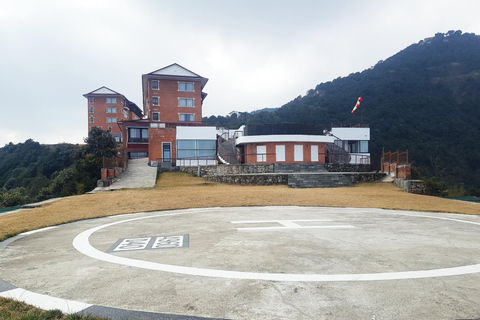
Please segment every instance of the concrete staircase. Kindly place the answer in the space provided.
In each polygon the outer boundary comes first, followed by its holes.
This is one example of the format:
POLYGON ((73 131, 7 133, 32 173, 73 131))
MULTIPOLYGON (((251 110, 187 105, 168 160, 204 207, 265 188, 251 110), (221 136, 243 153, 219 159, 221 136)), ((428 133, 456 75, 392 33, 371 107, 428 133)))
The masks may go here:
POLYGON ((293 173, 288 175, 288 186, 292 188, 324 188, 347 187, 353 187, 353 185, 343 174, 339 173, 293 173))
POLYGON ((350 187, 354 185, 346 178, 344 174, 338 173, 329 173, 322 164, 318 163, 307 164, 303 163, 302 164, 288 163, 276 163, 274 169, 276 173, 288 173, 288 186, 294 188, 318 188, 323 187, 323 188, 346 187, 346 186, 350 187))

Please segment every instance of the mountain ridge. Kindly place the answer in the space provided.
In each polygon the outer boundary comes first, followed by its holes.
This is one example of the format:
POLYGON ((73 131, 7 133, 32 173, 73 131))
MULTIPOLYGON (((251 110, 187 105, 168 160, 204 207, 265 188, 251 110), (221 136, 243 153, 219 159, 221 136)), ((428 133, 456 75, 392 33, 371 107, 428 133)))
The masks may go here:
POLYGON ((274 111, 263 112, 259 111, 253 114, 244 113, 234 117, 204 117, 204 121, 234 128, 244 124, 275 123, 314 123, 328 127, 333 123, 369 123, 371 130, 370 150, 374 164, 379 162, 382 150, 409 150, 417 177, 436 179, 446 184, 446 188, 459 190, 466 194, 480 194, 480 111, 477 106, 480 96, 480 37, 474 34, 451 30, 444 34, 438 33, 433 37, 422 40, 407 47, 396 54, 378 63, 371 68, 316 85, 303 96, 299 96, 274 111), (355 113, 350 113, 359 96, 363 97, 363 102, 355 113))

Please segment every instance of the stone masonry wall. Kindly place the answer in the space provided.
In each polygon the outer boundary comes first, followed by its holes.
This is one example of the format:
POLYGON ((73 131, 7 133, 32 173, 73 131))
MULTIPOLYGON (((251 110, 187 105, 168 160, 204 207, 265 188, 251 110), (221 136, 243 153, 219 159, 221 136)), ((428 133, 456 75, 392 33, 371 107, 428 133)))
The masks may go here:
POLYGON ((412 180, 398 179, 394 179, 394 183, 399 187, 405 190, 406 192, 416 194, 425 194, 426 192, 426 184, 424 181, 420 180, 412 180))
MULTIPOLYGON (((329 172, 371 172, 371 165, 336 164, 233 164, 229 165, 200 166, 200 176, 214 175, 247 174, 272 173, 299 172, 324 172, 325 168, 329 172)), ((198 174, 198 167, 180 167, 179 171, 190 173, 196 175, 198 174)))

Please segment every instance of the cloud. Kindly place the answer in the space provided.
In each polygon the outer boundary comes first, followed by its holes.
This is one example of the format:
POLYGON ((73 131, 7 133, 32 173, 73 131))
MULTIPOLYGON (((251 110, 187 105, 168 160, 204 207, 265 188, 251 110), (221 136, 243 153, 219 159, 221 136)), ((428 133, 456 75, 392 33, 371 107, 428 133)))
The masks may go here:
POLYGON ((225 115, 232 111, 250 111, 265 107, 279 107, 320 83, 366 69, 420 40, 452 29, 480 33, 480 21, 476 16, 480 9, 480 1, 408 0, 400 2, 373 0, 305 1, 253 1, 187 0, 175 2, 159 0, 72 0, 68 1, 4 0, 0 9, 0 41, 2 48, 0 67, 1 108, 3 117, 0 144, 23 141, 30 138, 43 143, 67 142, 80 143, 87 132, 87 105, 83 94, 105 85, 121 93, 141 107, 141 75, 176 62, 190 70, 210 79, 205 89, 209 94, 204 104, 204 115, 225 115))

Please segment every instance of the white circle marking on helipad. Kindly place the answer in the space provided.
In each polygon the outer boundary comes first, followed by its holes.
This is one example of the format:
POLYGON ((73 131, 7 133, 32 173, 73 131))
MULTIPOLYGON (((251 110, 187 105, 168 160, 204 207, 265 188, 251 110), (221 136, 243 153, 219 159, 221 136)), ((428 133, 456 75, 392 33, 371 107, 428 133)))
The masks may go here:
MULTIPOLYGON (((95 259, 107 262, 144 269, 189 275, 233 279, 280 281, 317 282, 340 282, 394 280, 414 279, 438 277, 454 276, 477 273, 480 273, 480 264, 469 265, 457 267, 424 270, 380 273, 344 274, 296 274, 274 273, 262 273, 233 271, 199 268, 164 264, 116 256, 99 251, 90 244, 89 237, 94 233, 102 229, 112 226, 124 223, 146 219, 188 214, 193 212, 198 213, 206 209, 201 210, 184 210, 180 212, 128 219, 98 226, 87 230, 77 235, 73 241, 73 246, 80 252, 85 255, 95 259)), ((391 214, 451 221, 456 222, 478 225, 480 226, 480 223, 464 220, 441 217, 387 212, 391 214)))

